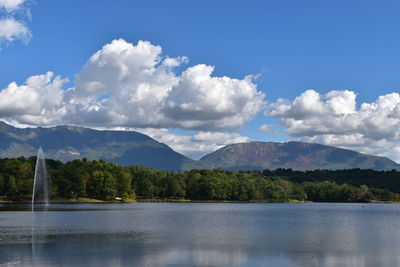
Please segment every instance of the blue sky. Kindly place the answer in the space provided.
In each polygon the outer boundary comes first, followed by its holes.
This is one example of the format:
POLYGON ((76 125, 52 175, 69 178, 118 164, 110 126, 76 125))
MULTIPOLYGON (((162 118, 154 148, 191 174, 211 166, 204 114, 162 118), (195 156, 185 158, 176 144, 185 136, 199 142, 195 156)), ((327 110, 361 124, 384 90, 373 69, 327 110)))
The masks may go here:
MULTIPOLYGON (((30 31, 30 36, 21 37, 17 35, 12 40, 5 38, 0 25, 0 90, 5 91, 12 81, 21 87, 30 76, 47 74, 48 70, 70 81, 61 86, 63 90, 73 87, 79 88, 78 75, 86 82, 85 73, 93 74, 93 69, 82 71, 92 55, 114 40, 121 39, 136 46, 140 39, 162 48, 162 56, 174 58, 185 56, 189 59, 172 70, 178 76, 188 68, 201 64, 214 67, 213 77, 225 76, 242 81, 246 75, 258 75, 251 83, 256 85, 256 91, 264 94, 264 104, 233 127, 219 128, 211 126, 192 127, 182 123, 164 123, 151 125, 135 122, 119 125, 115 123, 109 126, 142 130, 188 155, 196 156, 232 141, 250 140, 275 141, 298 140, 323 143, 354 149, 362 152, 388 156, 400 161, 399 130, 400 106, 397 95, 400 88, 400 16, 400 2, 396 1, 189 1, 68 0, 7 0, 19 4, 12 11, 2 8, 1 19, 14 18, 30 31), (190 151, 193 142, 197 142, 207 148, 190 151), (386 96, 385 104, 377 101, 380 96, 386 96), (157 129, 171 137, 163 139, 157 129), (286 99, 284 104, 276 102, 278 98, 286 99), (389 119, 388 127, 380 129, 389 119), (312 88, 314 93, 304 93, 312 88), (264 131, 258 128, 265 124, 264 131), (313 110, 309 105, 320 108, 313 110), (301 97, 295 104, 295 97, 301 97), (345 89, 353 94, 345 94, 345 89)), ((108 126, 91 120, 93 114, 82 121, 72 120, 29 120, 21 116, 21 110, 13 111, 0 104, 0 118, 18 125, 47 126, 63 122, 101 128, 108 126)), ((169 110, 170 119, 183 118, 177 108, 169 110)), ((0 102, 11 95, 4 93, 0 102)), ((6 0, 0 0, 0 6, 5 6, 6 0)), ((218 117, 223 113, 209 113, 218 117)), ((27 111, 25 115, 34 116, 27 111)))

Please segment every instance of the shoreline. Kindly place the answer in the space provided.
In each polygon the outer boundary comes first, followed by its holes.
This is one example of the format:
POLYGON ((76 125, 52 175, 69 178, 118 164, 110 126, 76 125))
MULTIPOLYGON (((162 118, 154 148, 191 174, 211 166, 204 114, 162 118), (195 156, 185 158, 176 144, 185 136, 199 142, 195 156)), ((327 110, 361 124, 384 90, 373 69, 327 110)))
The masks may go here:
MULTIPOLYGON (((72 204, 77 203, 75 204, 84 203, 126 203, 139 202, 136 200, 132 199, 112 200, 103 200, 91 198, 87 198, 69 199, 65 199, 57 198, 59 199, 49 200, 50 205, 51 204, 72 204)), ((2 199, 1 201, 0 199, 0 204, 16 204, 20 203, 27 204, 31 204, 31 200, 16 200, 18 201, 12 200, 6 200, 2 199)), ((41 202, 37 202, 38 204, 41 202)))
MULTIPOLYGON (((322 202, 308 201, 290 200, 286 202, 272 201, 263 200, 257 201, 245 201, 223 200, 199 200, 177 199, 136 199, 108 200, 104 200, 89 198, 79 198, 77 199, 55 199, 48 202, 51 204, 71 204, 100 203, 120 203, 122 204, 131 203, 147 202, 162 203, 222 203, 255 204, 265 204, 302 203, 330 203, 353 204, 400 204, 400 202, 390 201, 381 201, 359 202, 322 202)), ((14 200, 5 200, 0 200, 0 204, 31 204, 31 201, 27 200, 16 201, 14 200)))

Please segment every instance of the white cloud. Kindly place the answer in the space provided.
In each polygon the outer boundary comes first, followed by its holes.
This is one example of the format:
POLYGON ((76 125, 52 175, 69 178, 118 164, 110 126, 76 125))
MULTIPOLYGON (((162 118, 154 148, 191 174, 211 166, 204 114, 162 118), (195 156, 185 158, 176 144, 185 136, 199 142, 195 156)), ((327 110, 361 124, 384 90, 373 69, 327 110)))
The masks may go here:
POLYGON ((0 13, 3 9, 5 11, 5 15, 0 18, 0 43, 4 42, 9 43, 18 40, 22 41, 24 43, 28 43, 32 36, 31 32, 26 25, 26 20, 30 18, 30 12, 28 8, 23 7, 25 0, 0 0, 0 13), (19 17, 15 12, 20 10, 24 10, 26 12, 20 12, 19 17), (19 19, 15 18, 18 16, 19 19))
POLYGON ((356 110, 356 94, 351 91, 332 91, 324 95, 322 95, 313 90, 308 90, 298 97, 292 102, 288 100, 280 99, 274 103, 269 104, 265 115, 280 118, 282 122, 287 128, 287 132, 303 141, 316 142, 348 148, 367 153, 382 155, 400 161, 400 115, 400 94, 394 93, 381 96, 373 103, 365 103, 361 104, 360 108, 356 110))
POLYGON ((0 116, 6 120, 12 120, 16 123, 38 125, 53 125, 62 123, 94 127, 179 128, 183 129, 209 131, 240 127, 261 109, 264 96, 249 77, 238 79, 227 77, 216 77, 210 76, 214 67, 203 65, 190 66, 180 74, 174 73, 174 68, 189 61, 186 57, 171 58, 162 56, 162 48, 145 41, 139 41, 136 46, 121 39, 107 44, 90 57, 77 77, 75 86, 67 91, 62 88, 65 81, 59 77, 53 78, 53 73, 30 77, 24 85, 18 86, 15 82, 0 91, 0 116))
POLYGON ((186 57, 171 58, 163 57, 161 47, 145 41, 139 41, 136 46, 119 38, 106 45, 92 56, 78 75, 76 85, 71 102, 70 116, 66 118, 68 122, 85 125, 102 126, 142 127, 165 128, 171 127, 187 129, 214 130, 240 127, 260 110, 263 103, 264 95, 256 89, 256 85, 248 77, 241 80, 228 77, 211 77, 214 67, 201 64, 185 69, 180 76, 174 73, 174 68, 189 61, 186 57))
POLYGON ((273 130, 274 130, 274 125, 270 125, 264 124, 260 126, 259 129, 260 130, 264 132, 269 132, 273 130))
POLYGON ((163 110, 167 117, 174 120, 178 120, 182 128, 207 129, 218 129, 235 128, 241 126, 258 112, 263 104, 264 95, 256 90, 256 86, 252 81, 250 77, 240 80, 227 77, 211 77, 214 67, 201 64, 189 68, 183 72, 178 84, 172 88, 171 92, 167 96, 163 110))
POLYGON ((172 59, 161 57, 162 48, 140 40, 136 46, 121 39, 106 45, 89 59, 77 77, 76 86, 72 100, 75 106, 71 116, 67 119, 72 123, 85 124, 92 124, 97 126, 156 127, 166 124, 166 120, 160 110, 162 102, 174 85, 178 83, 178 79, 172 71, 172 67, 180 64, 185 60, 180 58, 172 59))
POLYGON ((22 22, 18 21, 11 17, 12 18, 0 19, 0 40, 7 41, 11 42, 15 40, 21 40, 26 43, 31 38, 31 34, 29 30, 22 22))
POLYGON ((0 0, 0 8, 4 8, 7 12, 11 12, 16 10, 20 8, 23 3, 26 1, 24 0, 0 0))
POLYGON ((14 82, 11 83, 5 88, 0 91, 0 118, 7 121, 13 121, 13 124, 44 125, 60 123, 62 117, 65 113, 65 107, 64 98, 65 92, 62 88, 63 85, 67 80, 58 76, 54 77, 53 73, 49 72, 45 74, 31 77, 26 80, 25 84, 19 86, 14 82))

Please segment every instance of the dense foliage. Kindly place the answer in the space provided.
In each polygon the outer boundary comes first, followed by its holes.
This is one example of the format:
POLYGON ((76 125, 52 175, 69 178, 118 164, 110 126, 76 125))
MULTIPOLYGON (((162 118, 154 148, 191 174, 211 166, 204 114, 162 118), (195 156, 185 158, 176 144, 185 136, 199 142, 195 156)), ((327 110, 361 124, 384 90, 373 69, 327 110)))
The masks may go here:
MULTIPOLYGON (((86 159, 63 162, 52 160, 46 160, 51 183, 51 199, 62 198, 67 199, 85 197, 106 200, 114 200, 118 197, 124 199, 181 199, 204 200, 254 201, 285 202, 289 200, 335 202, 400 201, 400 172, 394 171, 378 171, 357 169, 332 171, 325 170, 305 171, 293 171, 289 169, 284 169, 257 171, 233 172, 219 169, 215 170, 193 170, 181 173, 162 171, 136 166, 125 167, 101 160, 90 161, 86 159)), ((27 200, 31 198, 35 164, 35 158, 20 158, 16 159, 0 159, 0 198, 10 200, 27 200)))

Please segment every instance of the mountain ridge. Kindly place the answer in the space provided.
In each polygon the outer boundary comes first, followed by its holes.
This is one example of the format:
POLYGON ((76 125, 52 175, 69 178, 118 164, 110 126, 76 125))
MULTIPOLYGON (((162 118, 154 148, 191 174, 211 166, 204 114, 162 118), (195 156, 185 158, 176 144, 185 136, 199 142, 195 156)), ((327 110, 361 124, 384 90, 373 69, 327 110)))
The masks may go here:
POLYGON ((0 158, 25 156, 26 157, 35 156, 40 145, 46 153, 47 157, 63 161, 69 161, 77 158, 100 159, 107 160, 122 165, 142 165, 142 166, 171 171, 178 171, 191 168, 202 167, 202 163, 193 160, 173 150, 168 146, 153 139, 146 135, 133 131, 124 131, 96 130, 82 127, 63 125, 46 128, 39 127, 35 128, 17 128, 0 121, 0 158))
POLYGON ((299 170, 326 169, 350 169, 354 168, 383 170, 400 169, 400 165, 389 159, 384 157, 369 155, 350 150, 321 144, 291 141, 287 142, 253 142, 234 144, 228 145, 202 157, 200 161, 208 163, 220 168, 231 170, 252 170, 265 169, 288 168, 299 170))
POLYGON ((45 128, 41 127, 33 128, 17 128, 4 122, 0 121, 0 158, 11 158, 35 156, 40 145, 46 153, 47 157, 63 161, 67 161, 79 158, 102 159, 122 165, 138 165, 162 170, 175 171, 183 171, 193 169, 207 169, 220 168, 230 170, 252 170, 286 168, 298 170, 327 169, 349 169, 354 168, 383 170, 400 169, 400 165, 387 158, 368 155, 345 149, 319 144, 290 141, 291 142, 253 142, 233 144, 228 145, 206 155, 197 161, 189 158, 175 151, 167 145, 159 142, 148 136, 134 131, 124 131, 98 130, 76 126, 62 125, 45 128))

